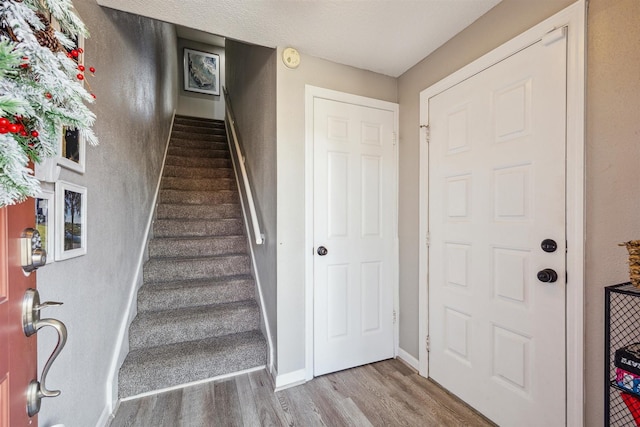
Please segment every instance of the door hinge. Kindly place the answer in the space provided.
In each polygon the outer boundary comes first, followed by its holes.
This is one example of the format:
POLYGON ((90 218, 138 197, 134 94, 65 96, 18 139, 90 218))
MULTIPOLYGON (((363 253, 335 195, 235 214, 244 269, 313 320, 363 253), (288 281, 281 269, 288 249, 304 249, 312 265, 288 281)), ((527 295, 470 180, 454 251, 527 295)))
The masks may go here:
POLYGON ((393 311, 393 323, 394 325, 397 321, 397 313, 395 309, 393 311))
POLYGON ((426 246, 429 247, 430 247, 430 234, 431 233, 427 232, 425 238, 426 236, 425 242, 426 240, 426 246))
POLYGON ((430 352, 430 336, 428 335, 427 334, 425 342, 427 354, 428 353, 430 352))
POLYGON ((420 129, 424 129, 425 137, 425 141, 428 145, 430 142, 430 126, 428 125, 420 125, 420 129))
POLYGON ((394 147, 397 143, 397 132, 392 132, 392 140, 394 147))

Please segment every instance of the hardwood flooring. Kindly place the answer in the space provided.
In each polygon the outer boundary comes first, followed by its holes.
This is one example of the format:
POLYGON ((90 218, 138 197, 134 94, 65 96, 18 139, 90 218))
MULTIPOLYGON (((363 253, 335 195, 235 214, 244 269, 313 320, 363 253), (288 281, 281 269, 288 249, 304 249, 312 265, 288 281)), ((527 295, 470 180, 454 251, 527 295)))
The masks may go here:
POLYGON ((492 423, 435 383, 422 377, 399 360, 388 360, 318 377, 305 384, 274 393, 271 379, 264 370, 132 400, 121 402, 109 427, 199 427, 222 426, 398 426, 494 426, 492 423))

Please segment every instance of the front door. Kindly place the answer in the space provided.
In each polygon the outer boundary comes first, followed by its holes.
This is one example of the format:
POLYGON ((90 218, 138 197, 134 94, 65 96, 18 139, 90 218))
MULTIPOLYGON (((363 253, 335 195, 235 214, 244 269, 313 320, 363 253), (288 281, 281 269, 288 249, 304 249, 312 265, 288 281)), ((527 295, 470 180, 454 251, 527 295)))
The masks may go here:
POLYGON ((34 207, 33 198, 27 201, 21 204, 0 209, 0 427, 23 427, 37 424, 37 417, 29 418, 27 414, 26 390, 30 381, 37 378, 37 341, 35 336, 25 337, 22 326, 22 302, 26 289, 35 287, 36 283, 35 272, 25 276, 21 267, 20 238, 24 228, 34 227, 34 207))
POLYGON ((566 272, 565 184, 566 180, 566 30, 562 28, 491 67, 429 99, 430 144, 429 149, 429 330, 430 337, 429 373, 432 378, 501 426, 559 426, 565 424, 565 294, 566 272))
POLYGON ((314 375, 319 375, 394 357, 394 291, 397 283, 396 264, 396 182, 395 111, 333 100, 313 98, 314 192, 314 375))

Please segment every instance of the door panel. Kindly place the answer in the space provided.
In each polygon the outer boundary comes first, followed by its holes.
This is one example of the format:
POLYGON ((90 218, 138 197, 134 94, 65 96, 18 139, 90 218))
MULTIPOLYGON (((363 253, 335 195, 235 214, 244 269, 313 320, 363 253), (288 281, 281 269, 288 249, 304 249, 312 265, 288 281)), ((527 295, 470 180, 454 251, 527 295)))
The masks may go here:
POLYGON ((393 140, 395 117, 393 111, 316 98, 314 102, 314 229, 315 251, 322 245, 329 251, 323 257, 314 252, 314 376, 393 357, 394 353, 394 337, 393 316, 395 277, 394 278, 395 252, 396 156, 393 140))
POLYGON ((429 228, 431 244, 429 252, 429 316, 431 351, 429 355, 429 375, 500 425, 563 425, 565 421, 565 277, 566 266, 565 193, 566 37, 547 45, 539 42, 430 99, 429 116, 431 138, 429 146, 429 228), (537 271, 553 268, 559 276, 555 283, 543 283, 537 279, 537 271), (559 248, 553 253, 544 252, 540 245, 545 238, 554 238, 559 248))
POLYGON ((22 328, 22 302, 26 289, 36 287, 35 272, 26 277, 21 267, 20 250, 20 237, 25 228, 34 227, 35 209, 33 199, 21 204, 0 209, 0 416, 1 426, 19 427, 37 424, 37 417, 28 418, 26 407, 26 389, 31 380, 37 378, 37 341, 35 336, 26 337, 22 328))

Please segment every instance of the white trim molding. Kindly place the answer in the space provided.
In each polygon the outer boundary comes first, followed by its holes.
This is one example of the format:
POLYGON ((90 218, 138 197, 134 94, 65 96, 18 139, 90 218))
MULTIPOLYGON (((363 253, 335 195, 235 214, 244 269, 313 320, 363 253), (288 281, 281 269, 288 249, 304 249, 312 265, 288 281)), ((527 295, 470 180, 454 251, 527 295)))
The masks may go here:
POLYGON ((402 361, 417 371, 419 371, 419 360, 414 357, 402 348, 399 348, 397 357, 402 361))
POLYGON ((301 369, 292 372, 280 375, 276 373, 274 378, 275 386, 274 392, 276 392, 289 388, 303 384, 307 382, 307 374, 305 369, 301 369))
POLYGON ((427 248, 428 216, 428 168, 429 162, 426 138, 429 115, 428 99, 504 59, 541 39, 545 35, 556 28, 567 27, 567 124, 566 147, 567 151, 566 178, 566 228, 568 248, 567 256, 566 321, 566 425, 573 426, 584 425, 584 347, 585 343, 584 306, 585 230, 585 65, 586 0, 578 0, 573 4, 525 32, 431 86, 420 93, 420 123, 424 139, 420 143, 419 257, 419 373, 428 378, 428 353, 426 347, 429 328, 428 321, 428 252, 427 248))

